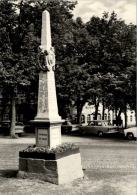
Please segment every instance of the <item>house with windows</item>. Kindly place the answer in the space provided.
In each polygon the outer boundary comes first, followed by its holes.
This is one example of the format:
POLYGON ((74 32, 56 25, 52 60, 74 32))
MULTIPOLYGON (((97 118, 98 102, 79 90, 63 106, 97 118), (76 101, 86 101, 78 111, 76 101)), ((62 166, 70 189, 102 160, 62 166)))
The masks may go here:
MULTIPOLYGON (((81 122, 86 124, 90 121, 94 120, 94 117, 95 109, 94 105, 90 105, 87 103, 86 103, 83 108, 81 116, 81 122)), ((130 128, 130 126, 135 126, 136 124, 136 120, 135 111, 128 109, 127 112, 127 124, 130 128)), ((115 119, 116 120, 115 116, 115 112, 111 110, 105 109, 104 120, 108 120, 111 124, 114 124, 115 119)), ((101 120, 102 118, 103 107, 101 103, 100 105, 99 103, 98 114, 97 120, 101 120)), ((122 125, 125 126, 125 118, 124 113, 121 113, 121 115, 122 125)), ((77 120, 76 113, 76 110, 74 110, 73 113, 73 118, 74 124, 77 120)))
MULTIPOLYGON (((32 92, 27 93, 22 90, 19 90, 16 99, 16 121, 19 122, 23 122, 24 124, 31 120, 33 120, 36 114, 37 106, 37 93, 30 91, 32 92)), ((0 123, 3 121, 7 121, 11 119, 11 102, 10 97, 7 96, 6 99, 2 96, 2 89, 0 89, 0 123)), ((94 105, 90 105, 87 103, 86 103, 83 108, 81 118, 81 122, 86 124, 90 121, 95 119, 94 118, 95 109, 94 105)), ((135 126, 136 122, 136 120, 135 111, 128 109, 127 112, 127 122, 128 126, 135 126)), ((114 111, 106 109, 105 108, 104 120, 109 120, 112 125, 115 119, 115 115, 114 111)), ((98 111, 98 115, 97 119, 100 120, 102 119, 103 106, 100 103, 98 111)), ((73 109, 72 112, 72 119, 73 123, 76 123, 77 121, 77 114, 75 109, 73 109)), ((122 123, 123 127, 125 124, 125 120, 124 113, 121 114, 122 123)))

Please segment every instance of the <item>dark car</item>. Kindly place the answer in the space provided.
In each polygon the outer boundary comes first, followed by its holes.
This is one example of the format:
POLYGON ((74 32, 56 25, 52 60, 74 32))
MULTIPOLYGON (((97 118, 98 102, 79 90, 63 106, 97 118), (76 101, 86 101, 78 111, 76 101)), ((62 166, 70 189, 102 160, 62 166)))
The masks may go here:
POLYGON ((79 125, 77 124, 73 124, 69 121, 66 121, 62 123, 61 128, 61 133, 69 133, 73 131, 75 131, 79 129, 79 125))
MULTIPOLYGON (((6 135, 9 135, 10 131, 11 123, 8 119, 8 121, 2 121, 0 126, 1 132, 2 133, 6 135)), ((24 126, 22 122, 16 122, 15 125, 15 134, 18 134, 20 137, 24 132, 24 126)))

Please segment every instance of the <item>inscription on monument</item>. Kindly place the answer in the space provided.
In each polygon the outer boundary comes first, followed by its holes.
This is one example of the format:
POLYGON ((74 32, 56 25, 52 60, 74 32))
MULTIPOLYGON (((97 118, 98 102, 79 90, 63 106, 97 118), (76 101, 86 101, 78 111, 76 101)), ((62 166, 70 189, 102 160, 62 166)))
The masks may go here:
POLYGON ((48 95, 47 86, 47 79, 45 74, 41 74, 39 81, 39 92, 38 107, 38 112, 40 113, 44 113, 48 111, 48 104, 46 100, 48 95))
POLYGON ((38 129, 37 132, 38 130, 37 134, 38 138, 37 136, 37 145, 40 146, 48 146, 49 142, 48 131, 47 129, 38 129))

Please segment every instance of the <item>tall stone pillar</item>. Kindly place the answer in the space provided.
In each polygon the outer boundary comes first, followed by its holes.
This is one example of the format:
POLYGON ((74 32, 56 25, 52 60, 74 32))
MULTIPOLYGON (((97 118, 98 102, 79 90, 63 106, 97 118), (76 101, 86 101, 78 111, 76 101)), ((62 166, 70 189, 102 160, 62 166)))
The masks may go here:
POLYGON ((56 94, 55 77, 54 73, 55 67, 55 57, 54 48, 52 47, 51 38, 50 16, 48 11, 47 10, 42 13, 42 25, 41 38, 41 42, 39 56, 39 65, 40 69, 39 78, 38 101, 38 103, 37 114, 34 121, 36 128, 36 146, 43 146, 55 147, 60 144, 61 144, 61 123, 62 121, 58 113, 57 98, 56 94))
POLYGON ((78 147, 71 144, 64 145, 62 144, 59 148, 62 150, 57 150, 56 146, 61 144, 61 126, 62 120, 58 114, 58 110, 56 94, 55 80, 54 76, 55 64, 55 58, 54 49, 51 43, 50 17, 48 12, 44 10, 42 17, 42 31, 40 51, 39 58, 39 63, 40 69, 39 78, 38 101, 38 107, 37 114, 35 118, 34 122, 36 129, 36 146, 29 147, 24 150, 19 152, 19 168, 18 177, 23 178, 35 178, 57 184, 62 184, 73 181, 75 179, 84 177, 81 163, 81 159, 80 152, 78 147), (54 147, 54 151, 50 149, 54 147), (49 149, 46 147, 49 146, 49 149))

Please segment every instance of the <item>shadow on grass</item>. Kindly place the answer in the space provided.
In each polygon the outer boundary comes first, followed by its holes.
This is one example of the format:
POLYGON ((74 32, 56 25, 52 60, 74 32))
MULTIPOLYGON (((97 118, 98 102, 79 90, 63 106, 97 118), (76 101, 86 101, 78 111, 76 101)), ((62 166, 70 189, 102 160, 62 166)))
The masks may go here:
POLYGON ((89 133, 82 134, 78 131, 73 131, 69 133, 64 133, 61 135, 75 136, 76 137, 87 138, 96 139, 94 140, 98 139, 97 140, 101 139, 105 139, 103 138, 110 140, 108 139, 117 140, 122 140, 120 141, 125 140, 126 140, 124 136, 124 134, 120 133, 106 134, 105 134, 101 137, 100 137, 97 135, 89 133))
POLYGON ((9 178, 13 178, 17 177, 18 170, 0 170, 0 177, 9 178))

